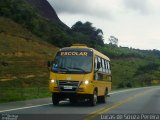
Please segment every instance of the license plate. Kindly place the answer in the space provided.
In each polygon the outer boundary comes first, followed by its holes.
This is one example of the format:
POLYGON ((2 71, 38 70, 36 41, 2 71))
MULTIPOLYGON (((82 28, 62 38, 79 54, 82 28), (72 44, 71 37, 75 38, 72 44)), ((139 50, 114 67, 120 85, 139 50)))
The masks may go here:
POLYGON ((74 87, 70 86, 65 86, 62 88, 67 89, 72 89, 74 87))

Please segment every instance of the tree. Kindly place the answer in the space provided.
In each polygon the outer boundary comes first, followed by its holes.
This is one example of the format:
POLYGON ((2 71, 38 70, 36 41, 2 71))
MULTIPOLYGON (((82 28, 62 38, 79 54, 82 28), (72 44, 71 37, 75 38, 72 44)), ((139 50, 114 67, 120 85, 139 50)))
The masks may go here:
POLYGON ((110 43, 109 44, 118 46, 118 39, 114 36, 110 36, 109 41, 110 43))
MULTIPOLYGON (((81 34, 85 35, 87 39, 86 38, 85 43, 87 43, 87 45, 94 47, 97 45, 102 45, 100 46, 104 45, 103 38, 103 31, 100 29, 98 29, 92 26, 92 23, 88 22, 83 23, 80 21, 79 21, 75 23, 71 28, 73 32, 81 33, 81 34)), ((79 43, 83 43, 81 42, 85 40, 79 40, 79 43)))

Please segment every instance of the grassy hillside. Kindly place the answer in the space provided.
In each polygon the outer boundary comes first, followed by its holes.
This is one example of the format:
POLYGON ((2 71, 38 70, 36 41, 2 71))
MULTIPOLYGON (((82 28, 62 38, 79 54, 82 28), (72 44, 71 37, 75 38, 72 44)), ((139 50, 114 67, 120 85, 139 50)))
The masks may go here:
POLYGON ((47 88, 48 84, 48 76, 47 61, 52 59, 58 48, 45 42, 44 42, 30 32, 26 29, 25 29, 20 25, 16 23, 9 19, 2 17, 0 17, 0 86, 0 90, 5 92, 1 92, 1 97, 0 101, 6 101, 6 99, 10 101, 15 100, 17 100, 21 95, 20 91, 26 90, 30 93, 27 94, 29 98, 31 98, 35 97, 34 92, 30 92, 28 90, 33 91, 38 89, 42 87, 46 88, 40 91, 46 91, 46 93, 49 93, 47 88), (20 94, 15 96, 15 94, 19 94, 18 93, 20 94), (25 88, 23 89, 19 89, 21 88, 25 88), (30 94, 34 94, 34 95, 30 95, 30 94))
POLYGON ((20 25, 12 21, 12 20, 1 17, 0 18, 0 66, 0 78, 3 79, 3 77, 8 77, 8 79, 17 77, 17 74, 19 74, 18 77, 27 77, 27 75, 33 74, 34 77, 34 75, 38 75, 47 74, 46 64, 49 59, 53 58, 54 55, 58 48, 45 42, 44 42, 30 32, 26 29, 25 29, 20 25))
POLYGON ((106 45, 103 47, 98 47, 98 50, 105 54, 111 58, 113 84, 113 88, 118 88, 133 87, 150 85, 152 84, 152 80, 158 80, 160 84, 160 54, 159 56, 160 51, 156 50, 151 51, 149 50, 145 50, 133 49, 125 47, 119 47, 111 45, 106 45))

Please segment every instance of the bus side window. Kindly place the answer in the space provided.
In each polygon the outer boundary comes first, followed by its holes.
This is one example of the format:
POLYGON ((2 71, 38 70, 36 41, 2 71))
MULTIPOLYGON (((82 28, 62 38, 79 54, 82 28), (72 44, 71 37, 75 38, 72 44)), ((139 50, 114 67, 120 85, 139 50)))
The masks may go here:
POLYGON ((104 63, 105 69, 105 73, 107 73, 107 61, 105 59, 104 63))
POLYGON ((95 62, 94 66, 94 70, 97 70, 97 63, 98 59, 96 55, 95 60, 94 64, 95 62))
POLYGON ((102 72, 102 65, 101 58, 97 56, 95 58, 95 68, 93 69, 97 70, 98 68, 97 66, 99 66, 96 64, 100 63, 100 69, 98 70, 99 71, 94 74, 94 79, 97 80, 102 80, 102 74, 99 72, 102 72))
POLYGON ((102 71, 105 72, 105 68, 104 59, 102 57, 102 71))
POLYGON ((106 73, 109 73, 109 68, 108 63, 110 62, 106 61, 106 73))
MULTIPOLYGON (((94 66, 94 70, 97 71, 97 67, 98 60, 98 56, 95 56, 94 66)), ((94 75, 94 79, 97 80, 98 80, 98 73, 96 72, 94 75)))
POLYGON ((97 64, 100 63, 100 59, 97 55, 97 64))
POLYGON ((100 57, 98 57, 98 62, 99 62, 101 67, 100 67, 99 71, 102 72, 102 61, 100 57))
POLYGON ((108 63, 109 75, 111 73, 111 69, 109 61, 108 63))

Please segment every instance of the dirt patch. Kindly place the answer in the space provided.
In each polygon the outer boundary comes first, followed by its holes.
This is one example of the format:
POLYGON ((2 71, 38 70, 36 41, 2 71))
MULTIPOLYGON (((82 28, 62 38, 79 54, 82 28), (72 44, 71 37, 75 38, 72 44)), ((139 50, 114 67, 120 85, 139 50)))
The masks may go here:
POLYGON ((0 81, 7 81, 17 79, 17 77, 15 76, 11 77, 0 77, 0 81))

